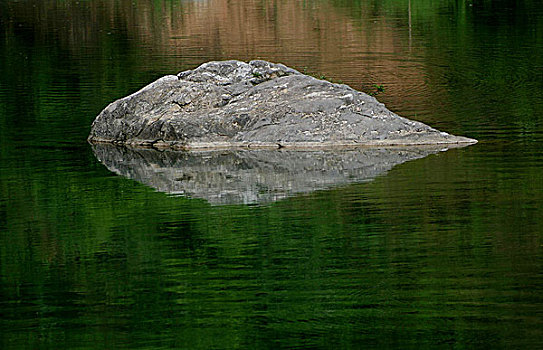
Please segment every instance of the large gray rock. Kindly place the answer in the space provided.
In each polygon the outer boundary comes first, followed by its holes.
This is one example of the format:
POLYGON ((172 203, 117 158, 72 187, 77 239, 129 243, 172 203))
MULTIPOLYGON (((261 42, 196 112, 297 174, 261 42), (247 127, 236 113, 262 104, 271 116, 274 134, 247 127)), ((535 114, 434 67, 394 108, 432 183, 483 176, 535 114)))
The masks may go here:
POLYGON ((402 118, 387 109, 373 97, 342 84, 335 84, 308 76, 286 66, 263 61, 252 61, 248 63, 237 61, 208 62, 195 69, 163 77, 131 95, 111 103, 95 118, 88 141, 160 148, 186 149, 247 147, 252 148, 278 148, 282 147, 309 148, 316 147, 406 145, 476 143, 473 139, 451 135, 432 128, 422 123, 402 118))
POLYGON ((105 144, 94 144, 93 150, 97 158, 112 172, 137 181, 165 193, 205 199, 213 204, 263 203, 277 201, 292 195, 303 194, 349 184, 369 181, 384 174, 396 165, 440 152, 459 145, 379 148, 373 147, 333 150, 212 150, 187 152, 170 150, 135 149, 105 144))

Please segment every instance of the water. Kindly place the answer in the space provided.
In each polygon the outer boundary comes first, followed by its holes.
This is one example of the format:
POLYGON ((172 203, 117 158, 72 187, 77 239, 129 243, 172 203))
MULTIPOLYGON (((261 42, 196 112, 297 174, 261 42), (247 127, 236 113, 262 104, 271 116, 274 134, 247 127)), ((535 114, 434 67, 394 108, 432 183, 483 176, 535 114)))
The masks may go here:
POLYGON ((413 0, 357 1, 278 1, 274 0, 134 1, 5 1, 0 2, 0 348, 167 348, 214 349, 249 348, 541 348, 543 344, 543 12, 540 1, 422 1, 413 0), (85 141, 93 119, 107 103, 134 91, 162 75, 192 68, 205 61, 232 58, 247 60, 261 57, 370 92, 381 84, 386 90, 377 97, 398 114, 425 122, 447 132, 479 139, 478 145, 433 154, 395 166, 367 181, 350 181, 257 203, 221 205, 197 196, 175 196, 107 170, 85 141))

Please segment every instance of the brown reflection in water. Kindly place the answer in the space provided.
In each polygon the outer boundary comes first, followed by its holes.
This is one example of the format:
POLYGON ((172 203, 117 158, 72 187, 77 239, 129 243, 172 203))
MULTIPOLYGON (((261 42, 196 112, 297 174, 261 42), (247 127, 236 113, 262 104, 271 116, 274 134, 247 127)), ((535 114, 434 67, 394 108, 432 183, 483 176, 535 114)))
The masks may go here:
POLYGON ((328 2, 275 0, 264 1, 254 0, 164 1, 136 0, 78 2, 35 1, 31 7, 26 3, 9 3, 8 9, 11 27, 19 25, 25 20, 39 38, 56 40, 78 54, 87 47, 100 48, 109 36, 120 36, 125 39, 142 70, 152 65, 171 67, 173 71, 192 67, 208 60, 225 59, 249 60, 259 58, 283 63, 309 73, 342 81, 358 89, 367 90, 374 84, 386 84, 388 96, 409 96, 411 105, 424 103, 424 94, 410 92, 425 87, 424 66, 409 53, 408 8, 399 8, 394 16, 379 12, 370 3, 340 7, 335 7, 328 2))
POLYGON ((163 9, 164 23, 149 36, 147 30, 152 23, 140 28, 145 34, 140 34, 139 39, 150 45, 160 44, 163 49, 168 49, 168 53, 181 57, 204 56, 215 59, 233 58, 247 60, 258 58, 284 63, 302 70, 306 67, 311 72, 318 75, 323 74, 335 79, 341 79, 359 89, 362 80, 367 84, 394 81, 406 74, 420 80, 420 66, 410 63, 398 64, 398 58, 408 54, 408 31, 401 25, 382 16, 377 16, 369 10, 361 10, 361 18, 353 18, 343 9, 336 8, 326 2, 272 1, 264 2, 253 0, 230 1, 226 0, 209 0, 211 1, 189 3, 185 9, 163 9))

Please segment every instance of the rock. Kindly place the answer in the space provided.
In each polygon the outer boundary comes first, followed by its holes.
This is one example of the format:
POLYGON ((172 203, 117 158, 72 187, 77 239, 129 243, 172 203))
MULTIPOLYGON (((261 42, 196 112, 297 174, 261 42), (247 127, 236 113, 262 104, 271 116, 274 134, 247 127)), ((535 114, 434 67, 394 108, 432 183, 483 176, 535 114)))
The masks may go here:
POLYGON ((94 144, 93 150, 97 158, 112 172, 137 181, 160 191, 170 194, 204 199, 213 204, 265 203, 280 200, 293 195, 302 194, 349 184, 369 181, 384 174, 393 167, 404 162, 424 157, 452 147, 462 147, 458 144, 446 146, 431 145, 414 147, 390 147, 386 148, 368 147, 334 150, 213 150, 188 152, 171 150, 135 149, 106 144, 94 144))
POLYGON ((131 95, 111 103, 97 117, 93 123, 88 140, 93 143, 104 142, 132 146, 181 149, 254 148, 279 148, 284 147, 301 148, 440 144, 471 144, 478 141, 469 138, 456 136, 439 131, 419 122, 402 118, 387 109, 373 97, 342 84, 336 84, 311 77, 283 65, 258 60, 247 63, 236 61, 208 62, 195 69, 163 77, 131 95))

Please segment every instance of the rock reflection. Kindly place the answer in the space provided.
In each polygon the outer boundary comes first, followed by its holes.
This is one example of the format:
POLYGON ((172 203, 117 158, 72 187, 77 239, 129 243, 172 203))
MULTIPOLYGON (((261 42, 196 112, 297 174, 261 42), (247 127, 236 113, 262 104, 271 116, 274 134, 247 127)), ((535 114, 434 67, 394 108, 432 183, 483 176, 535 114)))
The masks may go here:
POLYGON ((344 150, 314 150, 310 151, 288 150, 239 150, 188 152, 176 151, 159 151, 152 149, 131 149, 105 144, 92 145, 95 156, 111 171, 166 193, 204 199, 213 204, 263 203, 277 201, 296 194, 301 194, 348 184, 370 181, 399 164, 452 148, 459 145, 413 147, 403 148, 363 148, 344 150))

